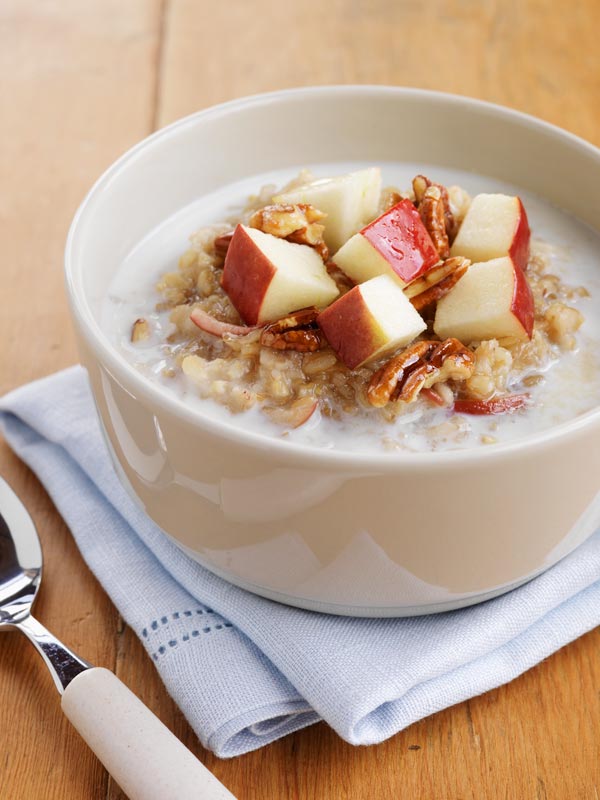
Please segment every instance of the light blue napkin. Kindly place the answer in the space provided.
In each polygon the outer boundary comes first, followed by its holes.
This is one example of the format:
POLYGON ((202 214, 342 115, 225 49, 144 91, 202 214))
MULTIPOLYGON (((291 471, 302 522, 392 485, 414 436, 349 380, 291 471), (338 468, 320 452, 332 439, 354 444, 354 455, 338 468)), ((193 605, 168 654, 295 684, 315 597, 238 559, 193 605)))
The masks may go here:
POLYGON ((507 682, 600 622, 600 531, 546 574, 502 597, 461 611, 410 619, 371 620, 328 616, 291 608, 248 594, 211 574, 181 553, 129 499, 113 472, 99 429, 85 372, 78 366, 18 389, 0 400, 0 424, 10 445, 41 479, 70 528, 85 560, 144 645, 168 689, 204 745, 223 757, 239 755, 323 719, 351 744, 378 743, 425 716, 507 682))

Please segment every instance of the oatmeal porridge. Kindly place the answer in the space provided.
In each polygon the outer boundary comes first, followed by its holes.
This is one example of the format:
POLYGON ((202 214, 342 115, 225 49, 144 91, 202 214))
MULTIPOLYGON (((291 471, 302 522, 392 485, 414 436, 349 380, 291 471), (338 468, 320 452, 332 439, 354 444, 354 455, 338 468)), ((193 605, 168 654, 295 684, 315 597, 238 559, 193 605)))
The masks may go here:
POLYGON ((391 165, 343 168, 315 168, 315 173, 340 175, 331 179, 317 178, 305 169, 295 177, 281 173, 245 181, 199 201, 154 231, 127 257, 110 288, 103 313, 104 330, 138 369, 208 415, 271 435, 322 447, 349 450, 418 451, 488 446, 549 427, 594 408, 600 395, 600 361, 597 355, 600 239, 590 229, 534 197, 494 180, 429 166, 391 165))

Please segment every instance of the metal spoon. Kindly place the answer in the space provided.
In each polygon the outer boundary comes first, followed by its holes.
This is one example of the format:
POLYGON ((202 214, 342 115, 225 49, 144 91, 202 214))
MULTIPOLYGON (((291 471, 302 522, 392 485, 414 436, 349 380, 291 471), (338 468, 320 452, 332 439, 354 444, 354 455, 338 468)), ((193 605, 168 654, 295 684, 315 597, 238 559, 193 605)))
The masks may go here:
POLYGON ((0 478, 0 630, 15 628, 22 631, 34 645, 44 660, 62 697, 61 706, 66 715, 131 800, 236 800, 233 796, 149 710, 116 676, 106 669, 93 667, 60 642, 29 614, 42 578, 42 551, 34 523, 24 506, 6 482, 0 478))

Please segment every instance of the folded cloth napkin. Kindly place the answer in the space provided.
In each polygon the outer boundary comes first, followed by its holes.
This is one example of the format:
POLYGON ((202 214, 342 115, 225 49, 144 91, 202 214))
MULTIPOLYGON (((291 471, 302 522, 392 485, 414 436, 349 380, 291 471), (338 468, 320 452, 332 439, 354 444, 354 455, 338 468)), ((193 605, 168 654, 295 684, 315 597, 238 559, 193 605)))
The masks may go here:
POLYGON ((0 424, 10 445, 41 479, 71 530, 81 553, 126 620, 140 638, 169 691, 205 746, 224 758, 254 749, 323 718, 342 737, 353 744, 376 744, 423 717, 507 682, 600 622, 600 531, 545 574, 502 597, 460 611, 409 619, 361 619, 330 616, 288 607, 252 595, 225 582, 185 556, 143 513, 126 494, 113 471, 99 428, 84 369, 75 367, 18 389, 0 400, 0 424))

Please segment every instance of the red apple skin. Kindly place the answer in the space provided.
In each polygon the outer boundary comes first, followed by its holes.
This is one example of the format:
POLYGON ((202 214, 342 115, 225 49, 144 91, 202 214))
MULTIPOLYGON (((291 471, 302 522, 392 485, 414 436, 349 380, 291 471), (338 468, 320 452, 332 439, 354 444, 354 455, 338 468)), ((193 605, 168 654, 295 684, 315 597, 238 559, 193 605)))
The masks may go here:
POLYGON ((535 314, 535 308, 534 299, 527 279, 522 269, 513 261, 515 279, 511 310, 520 322, 525 330, 529 339, 532 338, 535 314))
POLYGON ((453 406, 454 412, 475 415, 494 415, 515 412, 527 406, 530 400, 529 395, 515 395, 517 394, 485 400, 456 400, 453 406))
POLYGON ((245 323, 249 325, 257 324, 264 299, 269 286, 277 270, 271 262, 262 252, 239 224, 235 230, 228 247, 221 281, 221 285, 245 323))
POLYGON ((379 253, 383 256, 400 279, 407 283, 423 274, 440 261, 439 255, 416 209, 410 200, 404 199, 364 228, 360 232, 379 253))
POLYGON ((510 248, 509 253, 514 263, 524 271, 526 271, 528 264, 530 252, 530 229, 526 212, 520 198, 517 198, 519 210, 519 214, 517 226, 514 235, 512 244, 510 248))
POLYGON ((328 342, 339 358, 349 369, 353 369, 372 355, 379 346, 375 340, 374 331, 369 323, 372 319, 369 311, 361 295, 360 286, 356 286, 319 314, 317 318, 317 322, 324 334, 328 342))
POLYGON ((315 400, 310 403, 308 402, 300 409, 297 417, 292 424, 293 428, 297 428, 306 423, 316 410, 318 406, 318 401, 315 400))

